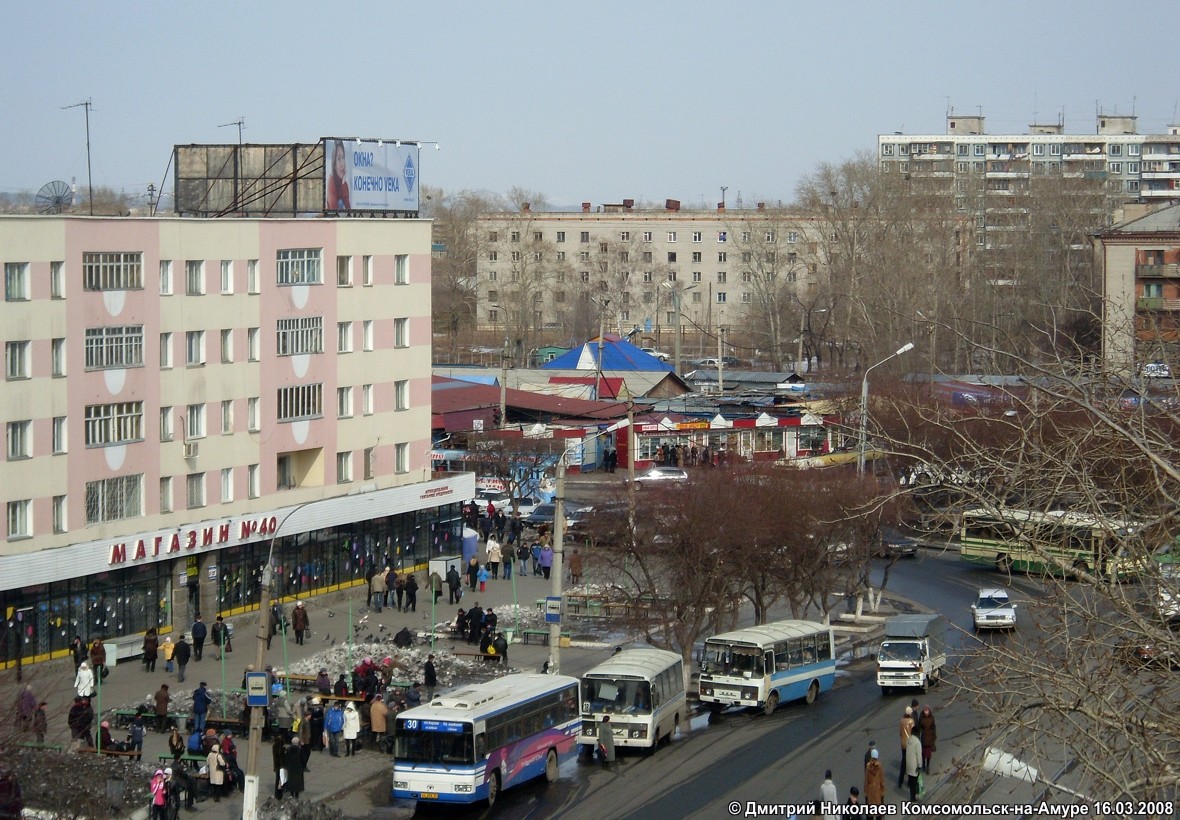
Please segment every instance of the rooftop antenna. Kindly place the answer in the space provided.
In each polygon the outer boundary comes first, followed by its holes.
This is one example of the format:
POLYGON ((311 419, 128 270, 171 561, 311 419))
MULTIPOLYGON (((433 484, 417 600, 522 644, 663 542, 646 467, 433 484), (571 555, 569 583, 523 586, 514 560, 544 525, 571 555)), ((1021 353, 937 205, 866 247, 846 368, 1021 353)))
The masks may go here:
POLYGON ((62 107, 62 111, 78 107, 84 107, 85 111, 86 135, 87 161, 88 173, 89 211, 90 215, 94 215, 93 204, 93 192, 91 168, 91 157, 89 123, 89 114, 92 108, 92 99, 88 98, 78 103, 62 107))

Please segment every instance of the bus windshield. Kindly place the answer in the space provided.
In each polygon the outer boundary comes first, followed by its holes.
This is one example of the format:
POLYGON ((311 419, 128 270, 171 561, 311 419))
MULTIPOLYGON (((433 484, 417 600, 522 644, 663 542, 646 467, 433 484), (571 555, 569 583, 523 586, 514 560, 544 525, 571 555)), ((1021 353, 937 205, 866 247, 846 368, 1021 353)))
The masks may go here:
POLYGON ((706 642, 706 651, 701 671, 712 674, 761 677, 764 675, 763 650, 755 647, 738 647, 720 643, 706 642))
POLYGON ((908 661, 917 662, 922 660, 922 651, 921 644, 917 642, 893 642, 887 641, 882 644, 879 654, 879 661, 908 661))
POLYGON ((444 764, 474 764, 474 750, 472 725, 468 723, 398 719, 396 742, 394 757, 396 762, 444 764))
POLYGON ((582 680, 582 703, 589 705, 594 713, 650 714, 652 704, 650 685, 647 681, 588 678, 582 680))

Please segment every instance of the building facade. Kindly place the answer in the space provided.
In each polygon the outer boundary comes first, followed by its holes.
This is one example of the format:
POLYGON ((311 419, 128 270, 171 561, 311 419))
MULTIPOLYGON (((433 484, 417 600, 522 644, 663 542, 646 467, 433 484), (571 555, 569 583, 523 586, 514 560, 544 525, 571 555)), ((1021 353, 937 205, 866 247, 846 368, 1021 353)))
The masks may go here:
POLYGON ((261 570, 273 545, 279 598, 362 584, 369 568, 417 566, 459 537, 459 504, 474 491, 470 476, 433 480, 430 473, 430 225, 425 220, 24 217, 0 217, 0 250, 5 272, 5 299, 0 308, 7 372, 2 407, 8 452, 0 470, 6 509, 5 539, 0 545, 0 661, 35 660, 61 653, 75 635, 135 645, 148 627, 185 629, 199 611, 206 619, 257 607, 261 570))

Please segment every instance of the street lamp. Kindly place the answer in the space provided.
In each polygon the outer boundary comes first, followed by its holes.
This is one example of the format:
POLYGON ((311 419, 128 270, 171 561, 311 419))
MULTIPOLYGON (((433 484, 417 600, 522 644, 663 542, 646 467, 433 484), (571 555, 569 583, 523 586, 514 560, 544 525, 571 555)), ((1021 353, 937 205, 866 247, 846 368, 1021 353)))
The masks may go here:
POLYGON ((507 315, 507 310, 499 305, 491 305, 491 307, 503 312, 504 338, 500 356, 501 360, 501 371, 500 386, 499 409, 500 419, 498 429, 504 429, 506 425, 506 391, 508 344, 507 315))
POLYGON ((674 347, 673 356, 675 371, 678 376, 682 374, 682 296, 684 292, 694 289, 696 285, 691 285, 687 287, 676 287, 672 282, 663 282, 660 286, 668 289, 672 297, 674 308, 674 347))
POLYGON ((869 373, 875 368, 893 359, 910 351, 915 347, 910 341, 889 356, 866 369, 862 381, 860 405, 860 425, 858 447, 857 470, 858 476, 863 474, 864 470, 866 455, 867 427, 868 379, 869 373))

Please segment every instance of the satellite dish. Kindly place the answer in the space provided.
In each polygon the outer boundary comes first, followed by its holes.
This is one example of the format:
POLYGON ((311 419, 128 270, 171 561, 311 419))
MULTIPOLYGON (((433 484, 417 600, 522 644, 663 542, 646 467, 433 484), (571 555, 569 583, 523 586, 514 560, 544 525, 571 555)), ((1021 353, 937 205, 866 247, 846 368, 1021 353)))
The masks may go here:
POLYGON ((73 192, 70 185, 62 181, 58 180, 47 183, 39 190, 35 198, 35 206, 38 214, 58 214, 69 208, 73 201, 73 192))

